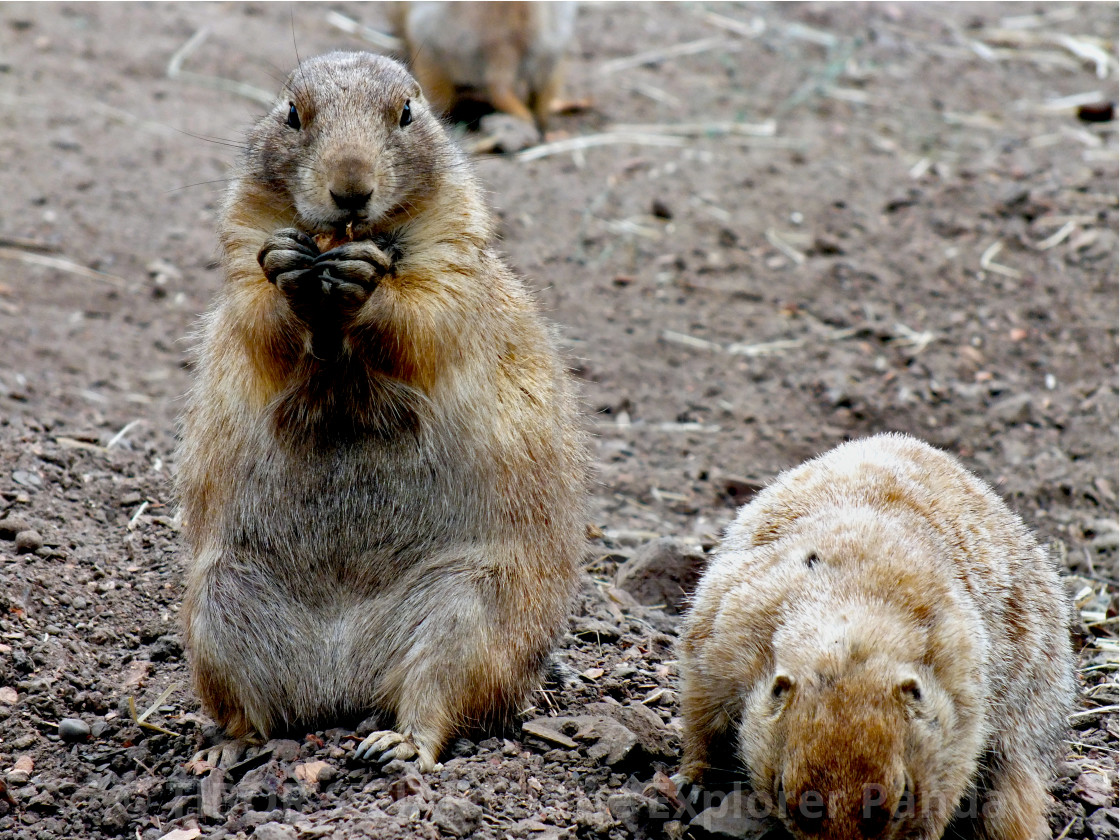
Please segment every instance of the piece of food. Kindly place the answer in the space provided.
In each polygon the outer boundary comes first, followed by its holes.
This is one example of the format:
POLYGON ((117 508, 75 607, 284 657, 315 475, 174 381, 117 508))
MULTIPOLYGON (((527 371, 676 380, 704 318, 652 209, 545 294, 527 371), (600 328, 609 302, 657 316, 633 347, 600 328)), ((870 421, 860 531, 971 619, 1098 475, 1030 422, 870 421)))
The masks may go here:
POLYGON ((324 253, 349 242, 354 240, 353 229, 353 223, 351 222, 346 225, 345 230, 334 229, 330 232, 313 235, 313 239, 320 252, 324 253))

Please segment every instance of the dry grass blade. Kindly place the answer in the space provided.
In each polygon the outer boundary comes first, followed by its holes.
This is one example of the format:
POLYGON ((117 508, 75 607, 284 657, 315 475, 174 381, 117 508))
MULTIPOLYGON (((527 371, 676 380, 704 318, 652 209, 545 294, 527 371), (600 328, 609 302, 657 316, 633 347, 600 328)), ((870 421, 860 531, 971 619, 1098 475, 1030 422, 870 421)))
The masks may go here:
POLYGON ((832 85, 824 88, 822 92, 824 96, 841 101, 850 102, 856 104, 870 104, 876 101, 874 97, 864 91, 857 89, 832 85))
POLYGON ((628 89, 652 100, 669 106, 675 108, 679 108, 684 104, 681 99, 657 87, 639 82, 635 82, 628 85, 628 89))
POLYGON ((837 36, 825 31, 809 27, 799 23, 790 23, 785 28, 785 34, 792 39, 804 41, 826 48, 834 47, 838 42, 837 36))
POLYGON ((1106 50, 1105 41, 1087 36, 1076 36, 1063 33, 1042 32, 1020 29, 995 28, 983 30, 979 35, 988 43, 983 46, 991 55, 991 60, 1012 59, 1026 59, 1041 63, 1068 63, 1064 56, 1045 56, 1045 48, 1058 47, 1081 61, 1093 64, 1096 76, 1101 79, 1107 78, 1117 60, 1106 50), (1000 44, 1004 49, 994 49, 987 44, 1000 44))
POLYGON ((789 339, 749 344, 738 343, 727 346, 727 352, 733 355, 741 355, 751 357, 756 357, 774 355, 790 350, 805 346, 809 341, 805 338, 789 339))
POLYGON ((916 163, 911 168, 908 172, 909 177, 914 180, 922 178, 929 170, 932 166, 932 161, 927 157, 923 157, 916 163))
POLYGON ((89 107, 104 114, 110 120, 125 125, 135 127, 153 134, 165 137, 175 137, 180 133, 168 125, 139 117, 124 110, 96 100, 92 100, 87 103, 89 107))
POLYGON ((1033 247, 1041 251, 1048 250, 1056 246, 1068 238, 1071 233, 1077 229, 1078 225, 1073 221, 1068 221, 1056 232, 1042 241, 1033 244, 1033 247))
POLYGON ((1001 19, 999 28, 1006 29, 1033 29, 1075 19, 1079 13, 1075 7, 1060 7, 1042 12, 1033 14, 1012 16, 1001 19))
POLYGON ((1045 112, 1056 112, 1072 110, 1084 105, 1092 105, 1100 102, 1106 97, 1099 91, 1091 91, 1083 93, 1048 100, 1036 109, 1045 112))
POLYGON ((1116 63, 1114 58, 1101 47, 1086 40, 1079 39, 1069 35, 1059 34, 1055 39, 1058 44, 1077 57, 1090 62, 1094 64, 1096 74, 1099 79, 1104 79, 1108 77, 1111 66, 1116 63))
POLYGON ((914 347, 914 356, 919 354, 938 337, 933 332, 927 331, 919 332, 898 321, 894 327, 895 335, 891 342, 903 346, 914 347))
POLYGON ((403 42, 398 38, 368 27, 355 20, 336 11, 328 11, 326 18, 327 23, 348 34, 355 35, 382 50, 388 52, 401 52, 404 48, 403 42))
POLYGON ((69 449, 79 449, 104 454, 107 450, 103 447, 93 443, 86 441, 79 440, 65 436, 59 436, 54 439, 59 445, 69 449))
POLYGON ((767 241, 797 265, 802 265, 806 262, 807 258, 804 254, 787 241, 774 229, 768 229, 765 234, 767 241))
POLYGON ((580 151, 598 146, 613 145, 685 146, 685 140, 679 137, 653 134, 646 135, 617 132, 606 132, 600 134, 588 135, 556 141, 538 146, 519 152, 514 155, 518 160, 526 162, 558 154, 580 151))
POLYGON ((699 349, 717 351, 721 352, 724 351, 723 345, 703 339, 669 330, 664 330, 661 334, 662 339, 668 342, 699 349))
POLYGON ((144 721, 161 706, 166 699, 176 690, 177 684, 173 683, 166 688, 146 711, 137 718, 134 718, 136 722, 140 723, 144 721))
POLYGON ((599 75, 607 75, 622 70, 649 64, 655 64, 670 58, 692 55, 711 50, 721 46, 737 49, 738 45, 721 36, 717 36, 650 50, 630 56, 609 61, 600 66, 599 75))
MULTIPOLYGON (((783 339, 752 344, 734 343, 726 346, 710 341, 674 331, 664 330, 661 334, 662 340, 696 349, 753 357, 774 355, 808 345, 812 337, 807 336, 793 339, 783 339)), ((828 342, 844 340, 861 333, 862 327, 851 327, 829 331, 817 337, 821 341, 828 342)), ((899 332, 907 330, 900 339, 910 341, 922 349, 936 337, 929 333, 917 333, 901 325, 895 325, 899 332)))
POLYGON ((980 265, 983 270, 1009 277, 1010 278, 1017 279, 1021 277, 1021 272, 1011 267, 994 262, 994 259, 1003 248, 1003 243, 997 240, 983 252, 980 258, 980 265))
POLYGON ((143 418, 139 418, 129 422, 112 437, 106 445, 104 449, 110 449, 122 441, 129 432, 139 424, 143 422, 143 418))
POLYGON ((13 247, 6 247, 0 246, 0 258, 16 260, 26 263, 45 267, 106 283, 117 288, 123 288, 127 282, 124 278, 94 270, 66 258, 49 256, 13 247))
POLYGON ((1079 817, 1075 817, 1069 821, 1060 833, 1056 836, 1055 840, 1064 840, 1065 837, 1067 837, 1071 829, 1078 818, 1079 817))
POLYGON ((701 14, 704 19, 713 25, 735 34, 748 38, 756 38, 766 31, 767 25, 764 19, 757 16, 746 22, 711 11, 706 11, 701 14))
POLYGON ((139 506, 127 524, 127 529, 130 531, 134 529, 139 519, 147 509, 150 503, 145 499, 139 506))
POLYGON ((61 249, 51 243, 40 240, 16 236, 6 236, 0 236, 0 247, 7 247, 34 252, 45 253, 56 253, 61 249))
POLYGON ((235 94, 259 103, 270 105, 276 100, 272 93, 248 84, 214 76, 183 70, 182 66, 188 56, 193 52, 205 41, 210 31, 205 27, 200 29, 177 50, 168 63, 166 73, 169 79, 189 82, 235 94))
POLYGON ((1085 710, 1069 715, 1067 719, 1072 726, 1078 723, 1087 721, 1100 716, 1114 714, 1120 711, 1120 705, 1115 704, 1085 710))
POLYGON ((183 737, 182 733, 178 733, 156 724, 150 723, 146 720, 167 698, 177 688, 177 684, 171 684, 144 713, 138 715, 134 697, 130 695, 128 701, 130 716, 134 723, 146 729, 177 737, 183 737))
POLYGON ((730 135, 738 135, 760 137, 770 137, 776 134, 777 128, 775 120, 768 120, 762 123, 722 122, 666 124, 625 124, 613 126, 611 130, 621 133, 652 134, 660 134, 690 137, 696 137, 730 135))

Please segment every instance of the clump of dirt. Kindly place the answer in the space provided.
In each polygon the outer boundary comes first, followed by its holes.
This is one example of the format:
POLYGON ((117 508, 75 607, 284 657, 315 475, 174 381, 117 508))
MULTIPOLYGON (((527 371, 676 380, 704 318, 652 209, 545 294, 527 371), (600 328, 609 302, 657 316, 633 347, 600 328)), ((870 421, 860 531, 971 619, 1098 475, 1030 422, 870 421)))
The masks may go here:
MULTIPOLYGON (((549 680, 507 729, 457 739, 437 772, 421 777, 406 763, 375 770, 350 757, 369 726, 288 733, 215 773, 188 761, 219 738, 191 690, 177 625, 183 563, 170 479, 175 463, 175 419, 190 380, 189 333, 221 281, 215 258, 213 215, 240 138, 289 68, 300 55, 364 45, 333 26, 322 6, 9 5, 0 19, 0 96, 10 116, 0 127, 0 165, 8 175, 0 204, 0 836, 16 838, 377 837, 579 838, 758 836, 773 825, 721 796, 681 804, 668 781, 680 753, 674 646, 681 596, 737 507, 773 474, 845 439, 895 428, 954 452, 1009 501, 1061 561, 1080 617, 1075 628, 1082 691, 1053 787, 1052 834, 1069 840, 1117 838, 1117 129, 1106 105, 1117 98, 1115 4, 827 4, 595 4, 581 10, 567 93, 594 99, 591 111, 556 117, 550 141, 608 134, 573 151, 550 145, 475 161, 502 219, 503 246, 560 327, 586 400, 598 464, 587 578, 549 680), (190 41, 179 78, 168 78, 168 62, 190 41)), ((349 13, 378 28, 377 8, 354 7, 349 13)))

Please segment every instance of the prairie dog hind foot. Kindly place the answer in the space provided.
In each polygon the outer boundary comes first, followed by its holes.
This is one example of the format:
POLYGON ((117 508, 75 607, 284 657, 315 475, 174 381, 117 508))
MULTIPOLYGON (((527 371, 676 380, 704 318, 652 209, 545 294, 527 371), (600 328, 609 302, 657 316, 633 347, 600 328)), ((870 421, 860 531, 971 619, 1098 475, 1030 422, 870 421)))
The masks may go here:
POLYGON ((429 744, 412 736, 406 736, 394 730, 379 730, 370 734, 360 743, 355 751, 355 755, 358 759, 378 764, 384 764, 395 759, 406 761, 416 759, 420 771, 427 773, 440 768, 435 752, 429 744))

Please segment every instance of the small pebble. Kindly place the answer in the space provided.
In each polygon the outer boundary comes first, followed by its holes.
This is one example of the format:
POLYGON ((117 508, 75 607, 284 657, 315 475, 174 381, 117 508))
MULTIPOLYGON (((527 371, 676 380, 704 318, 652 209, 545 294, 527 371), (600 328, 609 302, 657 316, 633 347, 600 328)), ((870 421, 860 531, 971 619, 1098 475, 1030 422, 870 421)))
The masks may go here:
POLYGON ((0 520, 0 538, 9 540, 14 539, 18 533, 31 529, 30 523, 22 517, 10 515, 0 520))
POLYGON ((43 544, 43 538, 36 530, 26 530, 18 533, 15 538, 15 545, 17 553, 29 553, 37 551, 43 544))
POLYGON ((658 198, 653 200, 651 207, 651 214, 658 218, 669 220, 673 218, 673 213, 670 207, 664 200, 658 198))
POLYGON ((1077 115, 1080 121, 1098 123, 1112 121, 1115 117, 1115 107, 1113 103, 1109 101, 1083 105, 1078 108, 1077 115))
POLYGON ((21 470, 17 470, 12 473, 12 480, 22 486, 34 489, 42 486, 42 480, 37 474, 27 471, 21 470))
POLYGON ((63 718, 58 725, 58 733, 63 742, 72 743, 86 740, 89 736, 91 731, 89 726, 83 720, 72 718, 63 718))

